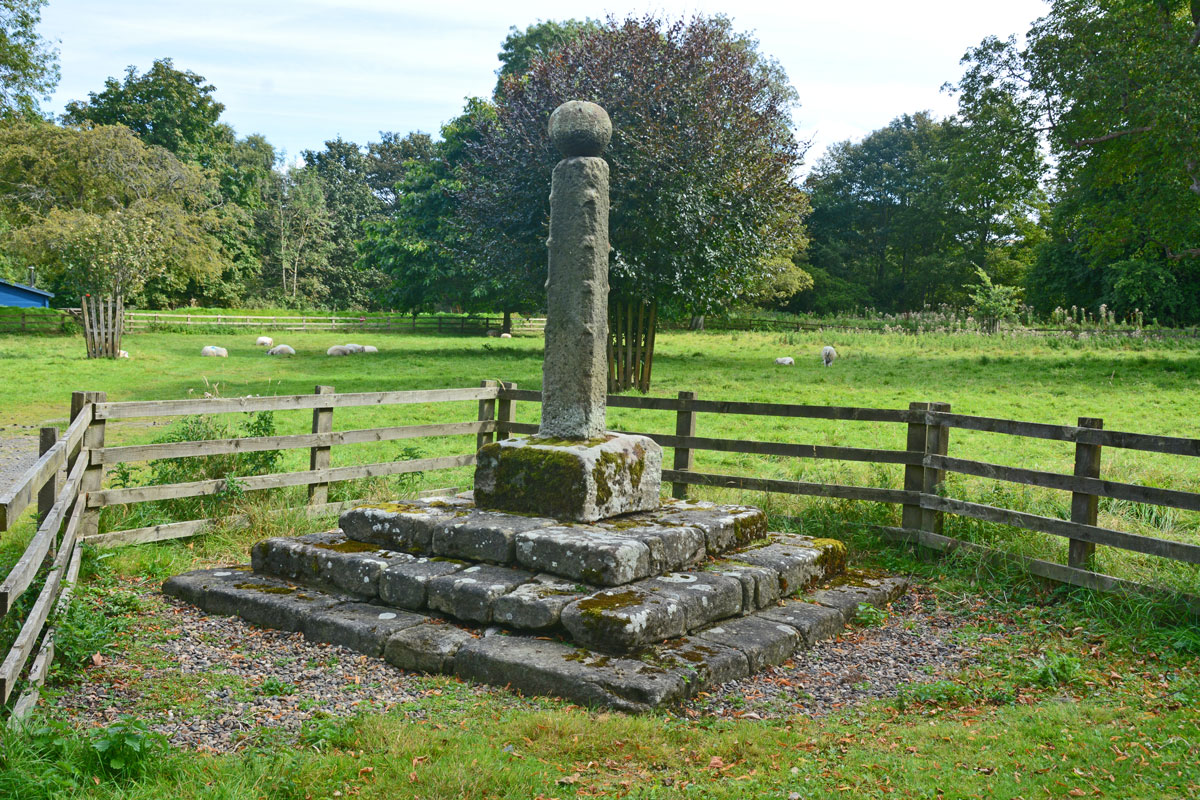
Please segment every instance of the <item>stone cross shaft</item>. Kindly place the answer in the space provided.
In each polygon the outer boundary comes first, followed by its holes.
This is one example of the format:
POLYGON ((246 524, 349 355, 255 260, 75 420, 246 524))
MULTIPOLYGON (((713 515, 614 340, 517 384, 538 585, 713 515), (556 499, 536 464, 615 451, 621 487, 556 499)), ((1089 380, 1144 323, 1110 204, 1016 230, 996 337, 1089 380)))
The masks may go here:
POLYGON ((607 162, 600 157, 611 136, 611 123, 604 109, 593 103, 572 100, 558 107, 551 116, 549 127, 551 139, 564 157, 553 170, 548 248, 547 314, 542 394, 542 419, 538 437, 587 441, 604 435, 606 426, 608 261, 609 173, 607 162))

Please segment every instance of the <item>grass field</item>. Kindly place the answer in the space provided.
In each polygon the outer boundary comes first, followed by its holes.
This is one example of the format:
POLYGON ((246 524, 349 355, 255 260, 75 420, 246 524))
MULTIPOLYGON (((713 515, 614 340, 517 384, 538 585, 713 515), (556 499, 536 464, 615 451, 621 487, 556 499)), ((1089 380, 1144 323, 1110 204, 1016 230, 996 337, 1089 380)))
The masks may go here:
MULTIPOLYGON (((769 722, 664 713, 640 717, 582 711, 556 701, 473 695, 453 679, 429 678, 426 693, 403 712, 373 712, 324 723, 319 737, 293 742, 260 737, 238 754, 213 756, 155 747, 134 732, 119 741, 149 748, 120 772, 105 769, 97 760, 97 743, 117 741, 112 730, 74 733, 57 729, 0 739, 0 797, 179 798, 475 797, 856 797, 873 798, 1046 797, 1175 798, 1200 796, 1200 639, 1191 620, 1170 620, 1156 606, 1041 585, 958 558, 933 562, 875 540, 861 522, 897 522, 894 508, 715 491, 706 496, 762 503, 776 525, 844 538, 857 565, 911 574, 948 609, 970 620, 958 635, 981 644, 982 658, 942 692, 919 695, 916 702, 883 701, 820 720, 794 716, 769 722), (1062 682, 1034 678, 1024 665, 1053 657, 1077 665, 1062 682)), ((948 401, 957 412, 1069 424, 1079 416, 1102 416, 1108 429, 1199 437, 1200 349, 1188 341, 1006 338, 950 335, 663 333, 655 361, 654 396, 694 389, 703 398, 903 408, 911 401, 948 401), (843 355, 832 369, 822 369, 817 354, 829 342, 843 355), (772 364, 780 354, 797 358, 793 369, 772 364)), ((322 383, 344 391, 443 388, 502 378, 532 389, 540 384, 540 338, 491 339, 329 334, 276 336, 297 348, 296 359, 269 359, 245 336, 162 334, 128 336, 129 361, 87 361, 81 339, 0 337, 0 426, 64 424, 71 390, 105 390, 111 400, 305 393, 322 383), (324 349, 348 339, 380 347, 379 355, 328 359, 324 349), (229 359, 200 359, 201 345, 227 345, 229 359)), ((146 589, 173 572, 216 561, 242 560, 255 539, 330 525, 289 515, 271 519, 251 504, 252 530, 221 529, 201 538, 88 554, 84 572, 97 592, 146 589)), ((136 662, 144 638, 167 635, 162 617, 100 602, 90 631, 75 631, 84 645, 64 640, 61 669, 58 687, 89 681, 101 695, 137 686, 137 676, 81 671, 88 652, 119 653, 136 662)), ((904 426, 703 415, 698 435, 871 447, 904 447, 904 426)), ((700 452, 699 470, 899 487, 901 469, 700 452)), ((1067 444, 954 431, 950 455, 1070 472, 1074 450, 1067 444)), ((1200 460, 1105 450, 1105 477, 1200 491, 1200 460)), ((475 403, 335 411, 335 429, 474 419, 475 403)), ((1146 512, 1106 502, 1101 524, 1199 542, 1196 515, 1146 512)), ((1067 516, 1066 494, 996 487, 966 478, 952 488, 956 496, 1067 516)), ((457 438, 334 448, 334 466, 395 458, 407 444, 427 456, 468 452, 474 441, 457 438)), ((1196 570, 1102 550, 1102 568, 1196 591, 1196 570)), ((950 533, 1061 559, 1060 542, 990 526, 949 519, 950 533)), ((614 429, 674 432, 673 414, 612 410, 614 429)), ((149 442, 165 428, 136 420, 110 425, 110 444, 149 442)), ((7 568, 31 530, 27 522, 0 540, 0 567, 7 568)), ((470 483, 468 470, 423 476, 404 490, 470 483)), ((279 433, 307 432, 310 414, 292 411, 274 416, 279 433)), ((203 704, 203 691, 164 688, 161 703, 203 704)), ((294 451, 282 466, 306 469, 307 451, 294 451)), ((518 402, 518 421, 535 421, 536 406, 518 402)), ((0 641, 9 641, 17 612, 0 625, 0 641)), ((106 526, 147 523, 113 513, 106 526)), ((54 717, 52 688, 38 726, 54 717)))

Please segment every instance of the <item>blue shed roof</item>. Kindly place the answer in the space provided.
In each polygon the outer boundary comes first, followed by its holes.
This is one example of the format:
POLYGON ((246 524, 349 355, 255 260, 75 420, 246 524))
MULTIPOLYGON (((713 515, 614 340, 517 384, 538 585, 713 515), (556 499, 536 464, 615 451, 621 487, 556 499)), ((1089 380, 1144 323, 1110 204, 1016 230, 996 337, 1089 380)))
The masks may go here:
POLYGON ((26 285, 6 280, 0 279, 0 284, 19 290, 31 293, 48 298, 55 297, 53 293, 26 285))

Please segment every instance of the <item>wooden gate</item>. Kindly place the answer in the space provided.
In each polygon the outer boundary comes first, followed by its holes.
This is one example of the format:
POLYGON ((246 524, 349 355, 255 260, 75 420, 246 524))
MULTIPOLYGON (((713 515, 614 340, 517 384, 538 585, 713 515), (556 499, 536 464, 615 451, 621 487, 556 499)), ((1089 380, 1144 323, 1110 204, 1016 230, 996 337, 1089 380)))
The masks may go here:
POLYGON ((124 315, 123 300, 122 296, 97 297, 89 294, 81 298, 81 305, 85 340, 89 358, 118 358, 121 351, 120 345, 124 327, 124 315))

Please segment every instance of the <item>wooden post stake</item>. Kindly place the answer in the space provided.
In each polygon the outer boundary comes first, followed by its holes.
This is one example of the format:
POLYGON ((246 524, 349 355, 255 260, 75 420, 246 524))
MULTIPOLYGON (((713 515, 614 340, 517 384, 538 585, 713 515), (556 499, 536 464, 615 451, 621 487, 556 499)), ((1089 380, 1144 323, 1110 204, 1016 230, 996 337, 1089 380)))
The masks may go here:
MULTIPOLYGON (((909 422, 905 449, 911 454, 923 458, 926 451, 927 439, 927 428, 922 415, 922 422, 909 422)), ((920 464, 910 464, 905 466, 904 475, 904 490, 910 492, 922 492, 924 488, 924 467, 920 464)), ((902 509, 902 527, 911 530, 921 529, 923 520, 922 510, 919 504, 903 504, 902 509)), ((929 410, 931 404, 924 402, 914 402, 909 404, 909 410, 913 412, 924 412, 929 410)))
MULTIPOLYGON (((81 453, 79 457, 87 459, 88 466, 84 470, 79 487, 80 502, 84 502, 84 495, 89 492, 99 490, 102 484, 105 468, 99 458, 93 458, 92 451, 103 449, 105 442, 105 419, 96 419, 94 409, 91 412, 91 420, 83 436, 81 453)), ((85 506, 80 519, 80 526, 77 534, 79 539, 98 534, 100 508, 89 509, 85 506)), ((72 406, 74 411, 77 396, 81 395, 79 409, 88 403, 92 404, 106 402, 107 396, 105 392, 78 392, 73 395, 72 406)))
MULTIPOLYGON (((949 429, 946 425, 927 424, 925 455, 947 455, 949 429)), ((922 491, 927 494, 937 494, 945 476, 945 471, 925 466, 923 471, 922 491)), ((944 519, 944 512, 927 509, 922 509, 922 529, 939 535, 943 533, 944 519)), ((950 404, 942 402, 929 403, 929 410, 949 413, 950 404)))
MULTIPOLYGON (((313 408, 312 433, 328 433, 333 431, 333 408, 329 407, 313 408)), ((310 449, 310 470, 321 470, 328 469, 331 464, 331 446, 315 446, 310 449)), ((310 484, 308 488, 309 505, 318 505, 327 503, 329 484, 322 482, 310 484)), ((316 385, 313 393, 320 395, 334 394, 334 386, 316 385)))
MULTIPOLYGON (((677 412, 676 425, 676 436, 685 437, 694 437, 697 431, 696 413, 691 410, 690 402, 697 399, 697 393, 690 391, 679 391, 678 396, 680 406, 677 412)), ((675 447, 674 452, 674 459, 673 466, 674 470, 691 471, 694 466, 694 454, 691 448, 675 447)), ((688 484, 672 483, 672 496, 677 499, 687 500, 688 494, 688 484)))
MULTIPOLYGON (((480 399, 478 403, 478 421, 484 422, 496 420, 497 403, 496 399, 480 399)), ((484 432, 478 432, 476 443, 476 451, 480 450, 483 446, 494 441, 495 437, 494 433, 484 432)), ((501 385, 499 381, 491 380, 482 380, 480 388, 499 388, 501 385)))
MULTIPOLYGON (((1076 442, 1074 475, 1081 477, 1099 478, 1101 463, 1101 445, 1076 442)), ((1098 509, 1098 496, 1079 492, 1072 492, 1071 521, 1094 526, 1097 525, 1098 509)), ((1083 569, 1092 569, 1096 546, 1094 543, 1073 539, 1069 539, 1068 566, 1083 569)), ((1079 417, 1078 427, 1102 429, 1103 421, 1099 418, 1079 417)))
MULTIPOLYGON (((515 400, 501 398, 497 404, 498 436, 499 439, 506 439, 511 437, 511 430, 509 426, 515 422, 515 400)), ((518 388, 516 383, 512 382, 502 382, 501 385, 504 390, 515 390, 518 388)))

